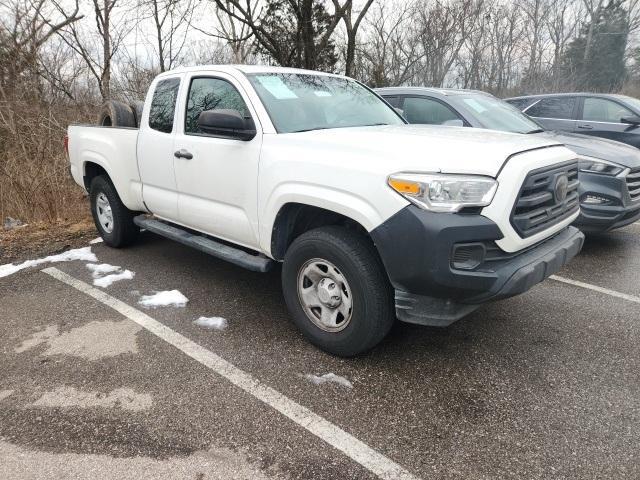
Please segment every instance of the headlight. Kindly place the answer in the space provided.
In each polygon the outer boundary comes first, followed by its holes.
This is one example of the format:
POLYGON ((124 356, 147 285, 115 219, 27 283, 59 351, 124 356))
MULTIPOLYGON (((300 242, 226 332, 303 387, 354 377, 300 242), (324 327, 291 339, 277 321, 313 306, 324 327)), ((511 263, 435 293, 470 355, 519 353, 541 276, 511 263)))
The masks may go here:
POLYGON ((413 203, 425 209, 437 212, 456 212, 465 207, 483 207, 490 204, 495 194, 498 185, 497 181, 489 177, 440 174, 419 174, 400 173, 389 176, 388 182, 389 186, 413 203))
POLYGON ((579 167, 580 171, 591 173, 597 173, 605 175, 614 176, 618 175, 624 171, 625 167, 605 160, 588 157, 579 157, 579 167))

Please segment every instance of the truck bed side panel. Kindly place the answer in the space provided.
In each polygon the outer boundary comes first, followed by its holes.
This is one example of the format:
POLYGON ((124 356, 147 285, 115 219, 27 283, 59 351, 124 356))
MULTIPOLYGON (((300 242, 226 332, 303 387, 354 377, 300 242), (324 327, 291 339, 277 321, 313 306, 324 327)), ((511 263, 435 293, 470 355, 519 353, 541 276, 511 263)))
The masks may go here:
POLYGON ((142 185, 138 169, 136 154, 136 147, 138 135, 137 129, 74 125, 69 127, 68 133, 69 139, 69 153, 73 178, 80 185, 84 187, 84 176, 87 170, 87 163, 93 163, 99 165, 106 171, 114 185, 123 203, 130 209, 136 211, 145 211, 142 195, 142 185))

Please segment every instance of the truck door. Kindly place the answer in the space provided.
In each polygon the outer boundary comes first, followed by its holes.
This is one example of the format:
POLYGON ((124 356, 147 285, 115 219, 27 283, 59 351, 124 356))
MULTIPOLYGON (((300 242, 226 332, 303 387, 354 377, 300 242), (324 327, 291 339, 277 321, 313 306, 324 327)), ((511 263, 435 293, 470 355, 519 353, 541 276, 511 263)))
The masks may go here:
POLYGON ((138 138, 137 151, 138 165, 143 186, 143 199, 147 207, 151 212, 159 217, 175 221, 177 220, 177 193, 174 169, 174 151, 176 104, 181 80, 178 76, 158 80, 152 87, 153 91, 148 116, 143 117, 138 138))
POLYGON ((257 189, 258 167, 262 135, 261 129, 255 113, 241 92, 243 88, 230 76, 221 73, 207 76, 195 74, 188 78, 184 88, 181 112, 174 148, 176 155, 174 161, 177 186, 179 219, 181 224, 253 249, 258 247, 257 202, 257 189), (207 134, 200 130, 197 121, 202 110, 231 109, 237 111, 246 118, 253 118, 258 133, 253 139, 246 141, 228 137, 207 134))

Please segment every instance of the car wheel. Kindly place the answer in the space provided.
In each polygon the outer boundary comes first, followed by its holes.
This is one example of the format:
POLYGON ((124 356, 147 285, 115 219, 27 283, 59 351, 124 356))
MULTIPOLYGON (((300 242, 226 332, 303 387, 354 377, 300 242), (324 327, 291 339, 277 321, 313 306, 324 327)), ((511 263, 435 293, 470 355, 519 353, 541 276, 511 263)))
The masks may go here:
POLYGON ((371 241, 361 234, 339 226, 328 226, 309 231, 296 238, 286 252, 282 273, 282 283, 285 300, 293 321, 313 344, 332 354, 347 357, 358 355, 372 348, 386 336, 395 319, 392 290, 382 263, 371 241))
POLYGON ((91 210, 96 227, 104 241, 107 245, 117 248, 132 244, 137 238, 139 233, 139 229, 133 221, 135 215, 122 203, 112 182, 106 176, 97 176, 92 180, 90 188, 90 194, 91 210))

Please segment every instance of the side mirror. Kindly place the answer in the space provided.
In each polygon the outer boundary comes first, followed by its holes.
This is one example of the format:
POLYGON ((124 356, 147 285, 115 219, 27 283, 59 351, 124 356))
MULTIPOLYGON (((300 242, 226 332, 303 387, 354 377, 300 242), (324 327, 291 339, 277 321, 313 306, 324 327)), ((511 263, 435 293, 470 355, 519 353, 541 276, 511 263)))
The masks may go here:
POLYGON ((200 113, 197 123, 200 129, 205 133, 218 136, 233 138, 245 141, 248 141, 255 137, 256 133, 255 125, 252 119, 245 119, 238 111, 231 109, 220 109, 218 110, 207 110, 200 113))
POLYGON ((400 108, 396 107, 394 107, 394 109, 396 112, 397 113, 404 118, 404 110, 400 108))
POLYGON ((633 126, 637 126, 640 125, 640 116, 634 115, 633 115, 621 118, 621 123, 629 124, 633 126))

